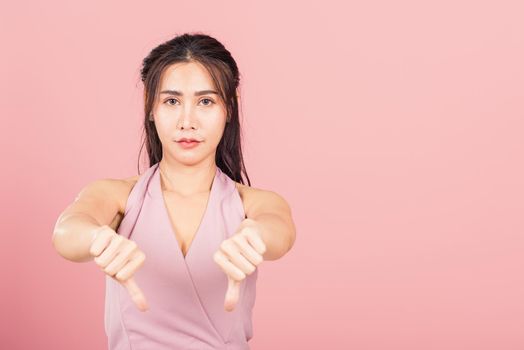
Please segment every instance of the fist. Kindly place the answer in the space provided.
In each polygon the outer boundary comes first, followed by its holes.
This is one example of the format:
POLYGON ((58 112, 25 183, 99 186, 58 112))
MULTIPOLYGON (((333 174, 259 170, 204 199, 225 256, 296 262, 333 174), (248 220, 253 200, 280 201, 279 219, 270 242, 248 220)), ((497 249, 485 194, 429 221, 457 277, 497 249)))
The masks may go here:
POLYGON ((147 311, 148 305, 145 296, 134 280, 133 276, 136 272, 144 263, 145 259, 145 255, 139 248, 135 242, 125 238, 117 233, 107 225, 105 225, 96 230, 90 249, 90 253, 94 261, 101 269, 106 274, 126 287, 133 301, 140 311, 147 311))
POLYGON ((232 311, 238 302, 240 291, 240 284, 246 277, 254 272, 259 264, 263 262, 263 255, 266 250, 266 246, 261 237, 261 226, 253 219, 247 218, 243 220, 236 233, 221 243, 220 249, 215 252, 213 256, 214 260, 228 277, 228 287, 225 298, 224 306, 226 311, 232 311))

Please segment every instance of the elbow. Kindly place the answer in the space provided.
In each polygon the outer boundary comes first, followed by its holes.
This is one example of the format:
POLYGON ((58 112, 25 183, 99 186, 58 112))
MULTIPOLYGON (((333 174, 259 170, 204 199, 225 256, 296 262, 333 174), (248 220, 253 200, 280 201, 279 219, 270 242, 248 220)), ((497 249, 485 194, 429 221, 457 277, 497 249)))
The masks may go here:
POLYGON ((288 251, 294 246, 296 238, 296 230, 294 226, 293 229, 290 240, 288 251))
POLYGON ((69 254, 68 254, 64 240, 65 240, 65 238, 59 231, 55 230, 53 233, 52 238, 52 245, 55 250, 61 257, 66 259, 69 260, 73 260, 73 257, 69 254))
POLYGON ((274 249, 270 251, 266 251, 264 255, 263 254, 263 259, 267 261, 272 261, 277 260, 281 258, 289 252, 294 244, 295 240, 295 233, 294 228, 289 235, 287 240, 283 240, 281 244, 280 243, 279 248, 278 250, 274 249))
POLYGON ((294 245, 296 238, 296 229, 294 225, 289 236, 289 238, 286 252, 285 252, 286 254, 291 250, 294 245))
POLYGON ((85 257, 78 256, 74 251, 68 241, 68 237, 66 237, 60 230, 54 230, 52 237, 52 245, 56 252, 63 258, 70 261, 75 262, 84 262, 89 260, 89 258, 85 257))

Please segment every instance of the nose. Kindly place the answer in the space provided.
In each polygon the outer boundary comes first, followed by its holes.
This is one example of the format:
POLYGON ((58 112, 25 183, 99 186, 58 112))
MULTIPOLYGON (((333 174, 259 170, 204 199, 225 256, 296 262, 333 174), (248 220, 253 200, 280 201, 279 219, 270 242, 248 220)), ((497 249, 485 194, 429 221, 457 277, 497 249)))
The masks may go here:
POLYGON ((195 128, 196 119, 195 112, 191 105, 189 104, 182 110, 178 123, 178 128, 182 127, 183 129, 187 129, 191 127, 195 128))

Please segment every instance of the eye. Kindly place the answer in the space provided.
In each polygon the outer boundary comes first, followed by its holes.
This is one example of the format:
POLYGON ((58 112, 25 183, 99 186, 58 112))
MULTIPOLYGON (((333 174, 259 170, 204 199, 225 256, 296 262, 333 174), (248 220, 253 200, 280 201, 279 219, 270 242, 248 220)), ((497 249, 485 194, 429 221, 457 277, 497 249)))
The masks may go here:
POLYGON ((214 103, 214 101, 208 98, 205 98, 200 101, 207 101, 205 100, 212 102, 210 104, 206 104, 204 105, 208 106, 214 103))
MULTIPOLYGON (((208 101, 211 103, 206 103, 203 105, 208 106, 215 103, 214 101, 208 98, 203 98, 205 99, 200 100, 200 102, 204 101, 208 101)), ((173 98, 170 98, 168 99, 164 102, 170 105, 172 105, 175 103, 171 103, 168 101, 177 101, 177 100, 173 98)))

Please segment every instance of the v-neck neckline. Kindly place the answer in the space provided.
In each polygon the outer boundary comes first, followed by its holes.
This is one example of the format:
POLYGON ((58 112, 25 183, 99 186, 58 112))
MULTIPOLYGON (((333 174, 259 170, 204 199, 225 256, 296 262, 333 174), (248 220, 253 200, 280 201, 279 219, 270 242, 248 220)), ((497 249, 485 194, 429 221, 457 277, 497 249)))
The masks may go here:
POLYGON ((169 229, 168 231, 174 240, 178 251, 181 257, 185 261, 187 261, 188 257, 193 249, 197 239, 201 236, 202 229, 211 209, 211 207, 214 202, 214 193, 217 186, 217 178, 219 175, 220 168, 216 167, 215 175, 214 175, 210 191, 204 212, 202 216, 199 224, 192 238, 185 255, 182 250, 181 245, 176 235, 176 231, 170 217, 169 212, 162 189, 160 169, 157 165, 156 178, 156 184, 157 188, 160 198, 161 204, 166 222, 169 229))

